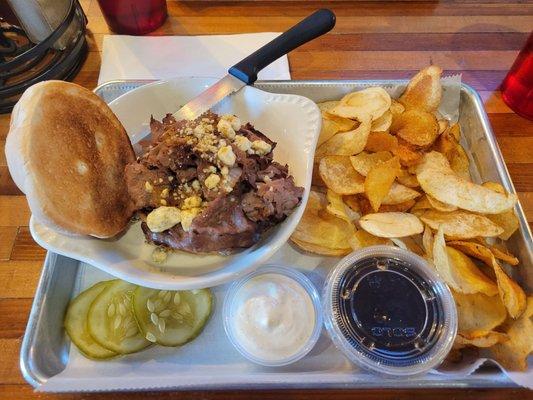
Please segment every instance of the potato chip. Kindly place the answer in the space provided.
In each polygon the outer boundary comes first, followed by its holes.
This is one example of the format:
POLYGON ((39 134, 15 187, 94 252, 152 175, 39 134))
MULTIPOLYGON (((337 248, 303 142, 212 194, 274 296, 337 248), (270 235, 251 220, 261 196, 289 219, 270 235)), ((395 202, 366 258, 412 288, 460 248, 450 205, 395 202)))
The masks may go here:
POLYGON ((442 202, 436 199, 430 195, 426 195, 428 201, 432 208, 439 211, 445 212, 449 212, 457 210, 457 207, 442 202))
POLYGON ((342 195, 343 202, 355 212, 360 213, 360 208, 358 199, 357 195, 344 195, 343 197, 342 195))
POLYGON ((533 297, 527 298, 527 308, 520 318, 512 323, 506 332, 510 340, 497 344, 490 349, 493 358, 501 364, 505 368, 509 370, 514 370, 527 371, 527 359, 529 355, 533 350, 533 323, 532 319, 533 313, 533 297))
POLYGON ((458 123, 454 123, 456 124, 451 125, 448 130, 448 133, 455 138, 456 142, 458 142, 460 141, 461 133, 460 126, 458 123))
POLYGON ((449 212, 443 212, 435 210, 425 210, 420 216, 421 220, 433 229, 437 229, 442 226, 445 235, 454 238, 460 238, 491 237, 499 235, 504 230, 483 215, 475 214, 460 210, 449 212))
POLYGON ((503 343, 509 341, 509 336, 504 333, 493 331, 474 331, 463 334, 458 334, 455 339, 454 348, 459 348, 467 346, 472 346, 480 348, 488 348, 493 346, 498 343, 503 343))
POLYGON ((314 163, 312 175, 312 185, 314 186, 325 187, 326 185, 325 183, 322 179, 319 172, 319 163, 314 163))
POLYGON ((417 211, 417 215, 421 215, 423 210, 431 209, 433 208, 431 204, 428 199, 426 194, 425 194, 420 197, 420 198, 411 209, 411 213, 417 211))
MULTIPOLYGON (((503 240, 508 240, 512 236, 514 232, 518 230, 520 224, 518 218, 513 210, 509 210, 500 214, 491 214, 486 216, 496 224, 504 229, 504 232, 497 237, 503 240)), ((489 181, 482 184, 485 187, 499 193, 504 194, 508 194, 501 184, 489 181)))
POLYGON ((333 249, 325 247, 315 244, 302 241, 291 237, 291 241, 297 245, 301 249, 308 252, 325 256, 331 256, 336 257, 343 256, 348 254, 352 251, 351 248, 345 249, 333 249))
POLYGON ((470 163, 467 155, 464 149, 461 145, 457 143, 455 147, 454 151, 450 152, 449 157, 450 166, 453 171, 459 176, 466 180, 471 181, 470 168, 470 163))
POLYGON ((450 264, 453 270, 453 274, 459 287, 457 290, 462 293, 468 294, 481 292, 489 296, 498 295, 498 286, 479 269, 468 256, 457 250, 452 247, 446 246, 446 250, 450 264))
POLYGON ((422 256, 424 255, 424 251, 416 241, 411 237, 405 237, 403 238, 391 238, 391 240, 396 246, 401 248, 405 250, 408 250, 418 255, 422 256))
POLYGON ((383 162, 380 162, 375 166, 370 169, 364 183, 365 193, 374 211, 378 210, 382 201, 389 192, 392 185, 400 168, 400 165, 397 157, 395 157, 383 162))
POLYGON ((485 182, 481 185, 483 186, 494 191, 502 194, 506 194, 507 192, 501 184, 499 183, 488 181, 486 182, 485 182))
POLYGON ((413 145, 406 142, 402 139, 398 139, 398 145, 393 151, 394 155, 398 156, 400 160, 402 166, 410 167, 415 166, 420 163, 424 154, 422 150, 418 149, 413 145))
POLYGON ((338 156, 332 155, 324 157, 320 162, 319 169, 320 175, 328 188, 339 194, 349 194, 364 193, 364 177, 357 173, 352 166, 349 157, 345 156, 338 156))
POLYGON ((386 213, 380 213, 368 214, 360 218, 359 223, 363 229, 374 236, 388 238, 399 238, 414 235, 422 232, 424 228, 420 220, 414 215, 406 213, 396 212, 390 212, 386 213))
POLYGON ((340 101, 336 100, 330 100, 332 101, 328 101, 316 103, 319 108, 321 112, 327 112, 329 111, 340 103, 340 101))
POLYGON ((458 331, 460 334, 467 335, 471 332, 482 331, 491 331, 503 323, 507 316, 506 310, 498 296, 488 296, 482 293, 468 294, 463 294, 453 291, 452 292, 456 304, 458 317, 458 331))
POLYGON ((439 128, 437 120, 433 114, 431 113, 415 109, 411 109, 404 112, 396 117, 390 127, 390 132, 401 138, 407 142, 416 146, 430 146, 435 140, 439 133, 439 128))
POLYGON ((488 248, 478 243, 458 241, 453 241, 448 243, 455 248, 460 250, 466 254, 479 259, 489 266, 493 268, 496 277, 500 298, 507 309, 511 317, 517 319, 522 313, 526 306, 526 295, 520 286, 508 276, 496 260, 496 258, 488 248))
POLYGON ((386 151, 391 152, 396 150, 398 146, 398 139, 394 136, 389 133, 385 132, 370 132, 366 142, 365 150, 372 152, 377 152, 386 151))
POLYGON ((432 230, 426 224, 424 230, 422 237, 422 245, 428 258, 432 260, 433 258, 433 252, 434 238, 432 230))
POLYGON ((321 158, 327 155, 333 155, 348 156, 360 153, 366 146, 370 131, 370 120, 365 120, 354 130, 338 133, 322 144, 316 151, 315 157, 321 158))
POLYGON ((325 195, 311 190, 307 204, 303 215, 291 238, 301 242, 313 244, 331 249, 346 249, 350 248, 348 241, 349 237, 353 235, 353 227, 341 219, 331 216, 325 212, 328 203, 325 195))
POLYGON ((476 237, 476 241, 465 241, 457 240, 449 241, 447 244, 457 249, 470 256, 480 260, 492 268, 492 256, 496 257, 490 246, 485 243, 479 243, 476 237))
POLYGON ((411 174, 406 170, 403 167, 397 177, 397 181, 403 185, 411 188, 415 188, 420 186, 416 177, 416 175, 412 174, 411 174))
POLYGON ((442 71, 438 66, 432 65, 432 66, 425 68, 416 74, 410 81, 406 89, 400 98, 399 101, 405 106, 406 110, 415 109, 423 110, 429 112, 433 112, 437 110, 441 101, 442 91, 442 87, 440 82, 440 78, 442 71))
POLYGON ((420 193, 412 189, 398 183, 394 182, 393 183, 389 191, 382 201, 382 205, 395 205, 408 202, 408 201, 413 200, 420 196, 420 193))
POLYGON ((364 151, 354 156, 350 156, 350 160, 354 169, 361 175, 366 176, 372 167, 376 166, 380 161, 386 161, 392 158, 392 154, 387 151, 382 151, 374 153, 368 153, 364 151))
POLYGON ((422 163, 417 168, 417 178, 423 190, 435 198, 445 203, 453 205, 463 209, 475 212, 491 214, 498 214, 513 208, 517 201, 516 195, 512 194, 501 194, 484 187, 465 180, 452 171, 448 162, 444 156, 438 152, 432 151, 424 156, 422 163))
POLYGON ((339 130, 343 132, 351 130, 355 128, 357 124, 357 122, 353 120, 350 119, 337 116, 326 111, 323 111, 322 114, 323 120, 326 120, 334 122, 339 128, 339 130))
POLYGON ((503 213, 486 215, 490 220, 502 228, 503 232, 498 236, 500 239, 507 240, 518 230, 520 224, 518 218, 513 210, 510 210, 503 213))
POLYGON ((383 238, 377 237, 363 230, 357 230, 354 235, 350 239, 350 243, 352 250, 356 250, 371 246, 378 245, 387 245, 392 244, 390 240, 383 238))
POLYGON ((496 258, 510 265, 515 266, 519 264, 519 260, 515 256, 504 249, 500 248, 495 245, 493 246, 488 246, 490 250, 496 258))
POLYGON ((439 130, 438 128, 438 133, 441 134, 449 128, 449 121, 445 119, 442 119, 438 120, 438 124, 439 130))
POLYGON ((388 130, 391 125, 392 121, 392 114, 388 109, 382 116, 373 121, 371 127, 371 131, 376 132, 383 132, 388 130))
POLYGON ((338 125, 333 121, 327 119, 323 119, 322 121, 322 125, 320 134, 317 142, 317 146, 321 146, 320 145, 328 140, 341 130, 340 129, 338 125))
POLYGON ((449 287, 455 290, 459 291, 460 287, 459 283, 458 283, 446 250, 446 243, 444 239, 443 229, 441 226, 436 233, 434 237, 432 253, 433 253, 433 261, 436 269, 439 275, 445 282, 449 287))
POLYGON ((359 91, 350 93, 346 95, 341 99, 340 103, 329 111, 331 113, 345 118, 356 119, 360 121, 370 117, 373 122, 383 115, 391 106, 391 99, 389 94, 381 87, 370 87, 359 91))
MULTIPOLYGON (((415 202, 414 200, 408 200, 408 201, 401 203, 390 205, 381 204, 378 210, 378 213, 395 212, 405 212, 409 210, 414 206, 415 202)), ((359 195, 357 199, 359 204, 359 208, 361 215, 365 215, 374 212, 370 203, 367 198, 359 195)))
POLYGON ((344 220, 349 223, 351 223, 355 220, 359 219, 360 215, 356 212, 355 212, 348 206, 344 202, 342 196, 329 189, 328 188, 327 195, 328 204, 325 211, 336 217, 344 220))
POLYGON ((398 101, 394 99, 391 99, 391 105, 389 111, 392 113, 393 117, 393 118, 398 115, 402 114, 405 110, 405 107, 398 101))

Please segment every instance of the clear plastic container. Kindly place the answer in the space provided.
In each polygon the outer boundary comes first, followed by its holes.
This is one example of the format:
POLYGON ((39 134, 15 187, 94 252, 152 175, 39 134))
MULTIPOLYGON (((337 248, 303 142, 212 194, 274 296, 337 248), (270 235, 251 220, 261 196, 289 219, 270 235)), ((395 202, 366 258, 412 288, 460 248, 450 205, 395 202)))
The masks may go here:
POLYGON ((224 300, 223 311, 223 321, 225 331, 230 341, 241 354, 249 360, 257 364, 271 367, 288 365, 297 361, 304 357, 315 345, 320 336, 323 324, 323 313, 319 293, 313 284, 303 273, 299 272, 292 268, 276 265, 267 265, 245 276, 232 284, 227 293, 224 300), (240 290, 252 279, 266 274, 275 274, 284 276, 289 278, 301 286, 310 297, 314 311, 314 327, 311 334, 306 342, 290 356, 274 360, 261 358, 247 350, 238 340, 233 322, 235 316, 236 308, 235 299, 240 290))
POLYGON ((405 377, 424 373, 440 364, 451 349, 457 332, 457 313, 451 292, 427 261, 411 252, 393 246, 372 246, 353 253, 342 259, 330 273, 325 284, 323 297, 325 326, 335 345, 354 363, 362 368, 388 376, 405 377))

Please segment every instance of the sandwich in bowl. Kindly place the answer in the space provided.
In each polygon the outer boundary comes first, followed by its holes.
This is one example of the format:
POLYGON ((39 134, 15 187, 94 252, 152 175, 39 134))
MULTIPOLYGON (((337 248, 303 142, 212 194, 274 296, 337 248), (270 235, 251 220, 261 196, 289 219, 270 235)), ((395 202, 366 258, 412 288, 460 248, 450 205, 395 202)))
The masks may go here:
POLYGON ((120 122, 104 101, 92 92, 78 85, 61 81, 45 81, 29 88, 20 99, 13 111, 5 148, 8 168, 16 184, 26 195, 32 214, 40 222, 62 233, 109 238, 119 233, 127 226, 132 214, 132 208, 124 177, 124 166, 136 159, 127 134, 120 122))

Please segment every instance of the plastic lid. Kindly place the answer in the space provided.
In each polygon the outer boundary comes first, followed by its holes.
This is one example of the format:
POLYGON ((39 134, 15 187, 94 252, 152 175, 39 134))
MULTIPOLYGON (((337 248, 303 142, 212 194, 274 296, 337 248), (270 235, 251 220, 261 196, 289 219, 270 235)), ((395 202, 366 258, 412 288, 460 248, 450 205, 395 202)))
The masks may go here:
POLYGON ((284 366, 296 362, 305 356, 315 345, 320 336, 322 329, 323 321, 322 310, 319 293, 313 284, 303 273, 299 272, 292 268, 276 265, 267 265, 245 276, 232 284, 228 291, 224 300, 223 311, 223 321, 226 334, 233 345, 245 358, 257 364, 265 366, 284 366), (298 349, 288 357, 279 359, 265 359, 261 358, 247 350, 247 348, 240 343, 235 332, 234 319, 236 308, 235 300, 240 290, 252 279, 262 275, 268 275, 271 274, 278 274, 291 279, 302 287, 308 295, 313 305, 314 313, 314 328, 308 340, 298 349))
POLYGON ((430 265, 422 258, 411 252, 393 246, 372 246, 353 253, 342 259, 328 277, 324 290, 324 311, 326 328, 336 346, 354 363, 364 368, 389 376, 404 376, 420 374, 440 364, 451 349, 457 330, 457 314, 452 294, 430 265))

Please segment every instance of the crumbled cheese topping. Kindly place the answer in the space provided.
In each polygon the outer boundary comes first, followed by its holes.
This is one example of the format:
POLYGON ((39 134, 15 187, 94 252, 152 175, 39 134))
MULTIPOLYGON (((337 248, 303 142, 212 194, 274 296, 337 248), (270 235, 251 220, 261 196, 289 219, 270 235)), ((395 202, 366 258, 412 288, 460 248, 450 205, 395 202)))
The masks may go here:
POLYGON ((236 160, 236 157, 232 150, 231 146, 227 145, 229 146, 224 146, 219 149, 217 153, 218 159, 225 165, 229 166, 233 166, 236 160))
POLYGON ((183 230, 187 232, 189 231, 192 224, 193 219, 201 212, 201 208, 192 208, 190 209, 181 211, 181 223, 183 230))
POLYGON ((217 125, 218 130, 223 136, 227 138, 232 139, 234 138, 236 133, 232 126, 232 124, 228 121, 224 119, 220 119, 217 125))
POLYGON ((221 120, 225 120, 225 121, 229 122, 234 131, 238 131, 241 127, 241 120, 237 117, 233 115, 229 114, 224 114, 226 115, 221 116, 221 120))
POLYGON ((248 138, 242 135, 236 135, 235 140, 235 142, 234 142, 237 147, 238 148, 243 151, 247 151, 251 148, 252 144, 248 139, 248 138))
POLYGON ((146 181, 145 184, 145 191, 149 193, 152 193, 153 191, 153 185, 148 181, 146 181))
POLYGON ((255 152, 258 155, 262 156, 268 154, 272 150, 272 146, 266 142, 262 140, 256 140, 252 142, 252 148, 255 152))
POLYGON ((221 179, 219 175, 215 174, 211 174, 206 178, 204 182, 205 186, 209 189, 214 189, 219 183, 221 179))
POLYGON ((146 223, 147 223, 149 229, 153 232, 161 232, 171 228, 177 224, 181 221, 181 212, 178 208, 174 207, 168 207, 162 206, 157 208, 156 208, 147 215, 146 223))
POLYGON ((192 196, 187 198, 186 198, 183 203, 181 209, 183 210, 200 207, 202 204, 202 198, 199 196, 192 196))

